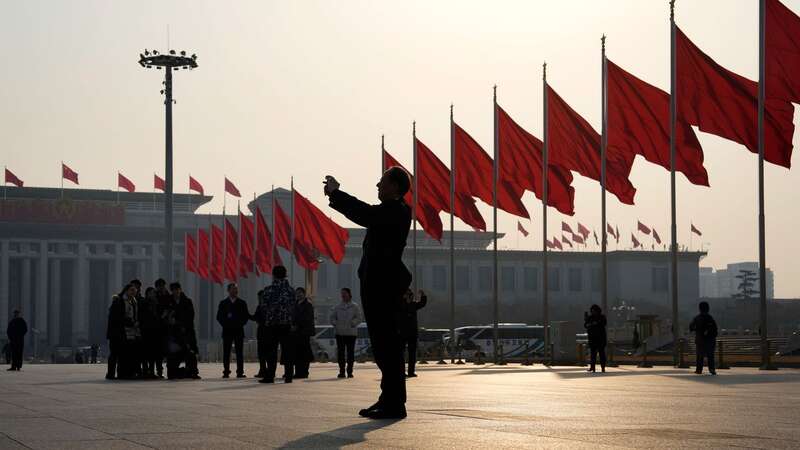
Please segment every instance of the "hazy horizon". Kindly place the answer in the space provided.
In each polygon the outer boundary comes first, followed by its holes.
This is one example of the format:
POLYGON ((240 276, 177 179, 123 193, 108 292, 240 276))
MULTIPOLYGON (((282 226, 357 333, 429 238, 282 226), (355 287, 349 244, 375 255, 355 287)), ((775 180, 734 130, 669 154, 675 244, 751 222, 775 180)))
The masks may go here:
MULTIPOLYGON (((198 54, 199 69, 175 73, 174 139, 176 192, 186 192, 190 172, 215 199, 204 210, 222 211, 223 175, 235 182, 246 201, 274 185, 288 188, 291 175, 298 190, 345 227, 354 225, 326 206, 321 183, 326 173, 338 177, 343 189, 369 201, 376 201, 375 183, 379 175, 381 134, 385 134, 387 151, 411 168, 411 122, 417 120, 417 134, 449 167, 449 104, 454 102, 455 120, 492 154, 492 85, 498 85, 498 102, 525 129, 542 138, 541 63, 548 62, 548 83, 599 131, 600 123, 600 36, 607 34, 607 57, 641 79, 669 90, 669 7, 667 1, 552 2, 545 5, 525 1, 399 2, 237 2, 235 7, 213 2, 95 2, 11 2, 4 4, 0 42, 8 69, 0 73, 0 141, 3 163, 30 186, 59 186, 61 159, 80 174, 82 188, 115 189, 118 169, 143 191, 151 192, 153 172, 163 176, 164 120, 161 71, 142 69, 136 62, 145 48, 167 51, 167 25, 171 48, 198 54)), ((709 252, 700 265, 721 268, 732 262, 757 261, 757 157, 739 144, 698 131, 712 188, 691 185, 682 174, 677 175, 679 243, 690 245, 689 222, 703 231, 703 238, 692 238, 695 250, 703 244, 709 252)), ((758 2, 676 2, 676 21, 692 40, 721 65, 751 79, 757 79, 758 2)), ((775 272, 775 297, 800 297, 800 267, 793 263, 800 246, 794 234, 800 224, 793 189, 800 181, 798 173, 766 163, 767 265, 775 272)), ((627 247, 638 220, 656 228, 664 243, 669 241, 669 172, 638 157, 630 178, 637 190, 635 206, 623 205, 608 195, 608 220, 622 231, 620 243, 627 247)), ((579 222, 601 233, 599 183, 575 174, 575 217, 565 217, 552 208, 548 211, 549 237, 560 235, 560 221, 579 222)), ((523 198, 532 220, 519 219, 531 236, 517 237, 515 216, 498 213, 503 248, 541 249, 541 203, 528 192, 523 198)), ((491 230, 491 207, 477 202, 491 230)), ((800 14, 800 0, 785 0, 783 4, 800 14)), ((470 229, 457 219, 457 230, 470 229)))

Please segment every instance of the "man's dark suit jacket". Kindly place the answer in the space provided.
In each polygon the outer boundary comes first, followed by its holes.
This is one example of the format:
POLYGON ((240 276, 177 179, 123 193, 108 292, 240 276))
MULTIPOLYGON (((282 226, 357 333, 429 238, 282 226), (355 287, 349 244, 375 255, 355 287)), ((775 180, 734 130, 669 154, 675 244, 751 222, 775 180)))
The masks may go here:
POLYGON ((411 283, 412 275, 401 260, 406 245, 411 222, 411 210, 401 199, 385 201, 377 205, 370 205, 338 189, 329 195, 330 206, 340 212, 353 222, 366 228, 366 232, 362 247, 363 252, 358 271, 361 282, 362 306, 366 309, 372 309, 374 313, 385 312, 397 312, 400 307, 401 296, 408 288, 411 283), (369 304, 383 297, 396 304, 369 304))

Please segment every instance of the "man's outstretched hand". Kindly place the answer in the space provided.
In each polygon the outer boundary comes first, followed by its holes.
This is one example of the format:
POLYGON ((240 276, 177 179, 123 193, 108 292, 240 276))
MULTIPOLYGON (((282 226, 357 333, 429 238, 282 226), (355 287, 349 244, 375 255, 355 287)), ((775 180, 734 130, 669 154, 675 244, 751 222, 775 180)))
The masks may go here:
POLYGON ((338 181, 332 176, 329 175, 325 177, 325 181, 323 182, 324 186, 324 195, 328 196, 335 191, 339 189, 340 185, 338 181))

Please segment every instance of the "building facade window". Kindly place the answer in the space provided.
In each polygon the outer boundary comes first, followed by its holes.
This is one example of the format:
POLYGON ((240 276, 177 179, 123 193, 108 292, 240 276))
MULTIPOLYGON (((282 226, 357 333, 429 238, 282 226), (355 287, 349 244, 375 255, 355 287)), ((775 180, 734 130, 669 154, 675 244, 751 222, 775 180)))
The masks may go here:
POLYGON ((481 291, 487 291, 491 290, 492 286, 492 268, 483 266, 478 268, 478 289, 481 291))
POLYGON ((446 274, 446 270, 444 266, 437 265, 432 267, 432 289, 440 291, 444 291, 447 287, 446 274))
POLYGON ((568 283, 570 292, 579 292, 583 290, 582 281, 582 268, 568 268, 568 283))
POLYGON ((503 292, 512 292, 516 289, 515 276, 515 267, 501 267, 501 284, 503 292))
POLYGON ((602 285, 602 268, 591 268, 591 288, 592 292, 600 292, 602 285))
POLYGON ((456 291, 467 291, 470 289, 469 276, 469 266, 456 266, 455 279, 456 291))
POLYGON ((341 288, 347 287, 353 289, 353 286, 351 286, 352 278, 352 264, 340 264, 338 267, 338 275, 337 279, 338 287, 341 288))
POLYGON ((560 291, 560 269, 556 267, 548 268, 548 291, 560 291))
POLYGON ((652 290, 655 292, 664 292, 668 291, 668 269, 665 267, 652 267, 652 290))
POLYGON ((524 285, 524 289, 527 291, 538 291, 538 268, 532 267, 523 267, 524 285))

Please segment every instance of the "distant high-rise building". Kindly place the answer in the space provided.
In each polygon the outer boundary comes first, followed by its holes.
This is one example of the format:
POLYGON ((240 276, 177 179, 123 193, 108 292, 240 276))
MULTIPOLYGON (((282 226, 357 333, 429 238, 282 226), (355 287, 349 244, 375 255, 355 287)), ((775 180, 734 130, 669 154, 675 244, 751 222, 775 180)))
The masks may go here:
MULTIPOLYGON (((699 280, 700 296, 708 298, 725 298, 732 297, 741 293, 740 285, 741 279, 736 277, 742 275, 746 270, 754 273, 755 281, 754 290, 758 291, 759 287, 758 278, 759 267, 757 262, 740 262, 736 263, 728 264, 725 269, 714 270, 712 267, 700 267, 699 280)), ((767 285, 766 297, 770 299, 774 297, 774 275, 771 269, 766 268, 766 287, 767 285)), ((754 294, 754 298, 758 298, 758 294, 754 294)))

